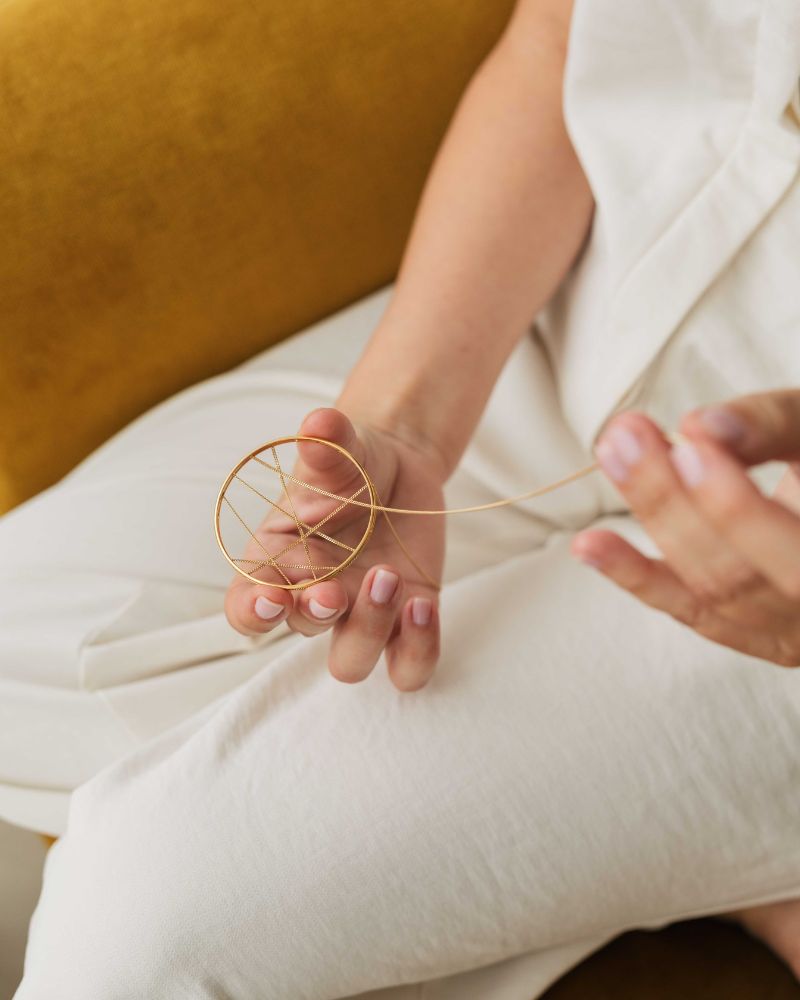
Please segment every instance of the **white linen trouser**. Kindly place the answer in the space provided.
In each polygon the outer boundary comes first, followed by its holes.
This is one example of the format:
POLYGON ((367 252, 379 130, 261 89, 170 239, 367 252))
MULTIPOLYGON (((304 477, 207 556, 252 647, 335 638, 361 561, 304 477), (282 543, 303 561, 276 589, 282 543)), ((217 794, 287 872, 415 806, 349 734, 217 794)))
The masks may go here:
MULTIPOLYGON (((442 656, 433 680, 420 692, 400 693, 387 679, 383 657, 365 683, 342 685, 326 670, 327 635, 307 639, 284 628, 256 641, 237 636, 220 610, 230 573, 213 539, 211 513, 219 482, 241 454, 272 438, 292 434, 311 407, 330 404, 386 304, 386 289, 238 368, 190 389, 135 421, 56 486, 0 520, 0 814, 60 834, 71 789, 68 829, 49 855, 17 1000, 119 1000, 123 998, 327 1000, 379 989, 383 998, 529 1000, 584 955, 621 930, 800 894, 800 808, 796 794, 800 745, 800 688, 797 675, 717 646, 638 602, 568 556, 571 532, 587 524, 609 525, 646 547, 647 541, 599 473, 539 501, 447 519, 448 553, 441 603, 442 656)), ((503 372, 463 462, 445 488, 448 506, 480 503, 529 489, 589 462, 561 417, 542 347, 532 332, 524 336, 503 372)))

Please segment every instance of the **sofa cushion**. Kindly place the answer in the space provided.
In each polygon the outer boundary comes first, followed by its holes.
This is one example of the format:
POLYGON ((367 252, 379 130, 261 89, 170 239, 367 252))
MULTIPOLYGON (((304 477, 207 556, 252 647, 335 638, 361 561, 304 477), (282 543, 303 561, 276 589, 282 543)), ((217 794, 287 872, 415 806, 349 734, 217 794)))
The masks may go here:
POLYGON ((149 406, 196 380, 215 374, 393 279, 431 161, 465 85, 504 27, 513 2, 473 0, 297 0, 221 6, 204 0, 21 0, 0 5, 0 219, 0 512, 54 482, 99 443, 149 406))

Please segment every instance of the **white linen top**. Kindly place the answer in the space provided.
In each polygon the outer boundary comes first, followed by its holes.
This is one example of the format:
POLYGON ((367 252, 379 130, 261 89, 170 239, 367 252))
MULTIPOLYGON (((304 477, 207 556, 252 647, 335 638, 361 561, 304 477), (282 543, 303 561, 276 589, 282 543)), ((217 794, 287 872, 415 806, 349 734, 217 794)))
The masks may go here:
POLYGON ((741 393, 800 382, 800 99, 800 1, 791 0, 575 0, 563 89, 567 127, 595 196, 596 210, 590 239, 570 278, 540 318, 540 328, 557 371, 562 405, 581 442, 589 447, 612 412, 634 404, 672 425, 690 407, 741 393))

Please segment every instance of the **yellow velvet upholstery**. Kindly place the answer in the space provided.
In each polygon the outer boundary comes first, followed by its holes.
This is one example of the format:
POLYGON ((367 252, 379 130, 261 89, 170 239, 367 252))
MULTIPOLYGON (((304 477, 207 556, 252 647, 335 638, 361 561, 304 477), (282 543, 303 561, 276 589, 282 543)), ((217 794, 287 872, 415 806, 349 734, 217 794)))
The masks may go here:
POLYGON ((427 171, 464 86, 507 22, 513 0, 260 0, 256 3, 222 4, 198 0, 11 0, 0 9, 0 512, 52 483, 118 428, 154 403, 186 385, 219 372, 393 279, 427 171))

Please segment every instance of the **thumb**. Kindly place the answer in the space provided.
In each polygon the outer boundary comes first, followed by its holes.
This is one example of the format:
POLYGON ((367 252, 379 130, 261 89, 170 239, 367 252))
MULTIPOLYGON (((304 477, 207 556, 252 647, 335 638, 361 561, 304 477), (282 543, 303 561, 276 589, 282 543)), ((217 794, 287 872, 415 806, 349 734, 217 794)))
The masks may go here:
MULTIPOLYGON (((298 435, 316 437, 340 446, 348 452, 361 464, 365 464, 365 447, 349 418, 339 410, 332 407, 321 407, 310 412, 301 423, 298 435)), ((300 461, 308 472, 323 473, 326 484, 333 484, 330 488, 335 490, 335 483, 346 484, 359 474, 357 468, 349 458, 338 449, 318 442, 300 441, 297 446, 300 461)))
POLYGON ((800 389, 784 389, 742 396, 730 401, 696 409, 685 415, 680 425, 680 431, 691 439, 710 438, 723 445, 749 466, 772 460, 792 462, 800 461, 800 389))

